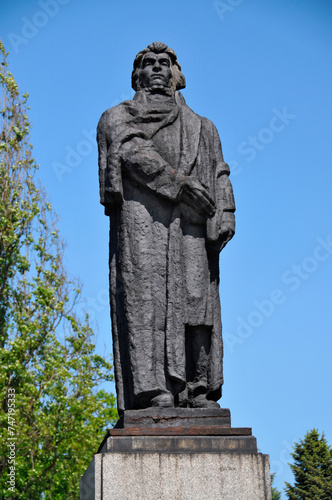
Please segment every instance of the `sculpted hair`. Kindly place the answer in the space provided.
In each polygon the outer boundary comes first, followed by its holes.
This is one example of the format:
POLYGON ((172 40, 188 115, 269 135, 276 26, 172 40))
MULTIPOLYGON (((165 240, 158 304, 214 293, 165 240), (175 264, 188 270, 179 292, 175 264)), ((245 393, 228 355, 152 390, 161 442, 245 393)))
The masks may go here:
POLYGON ((177 57, 175 52, 165 44, 161 42, 154 42, 138 53, 135 58, 133 66, 132 77, 132 88, 136 91, 140 90, 139 80, 142 63, 144 55, 149 52, 158 53, 166 53, 170 57, 172 66, 171 67, 172 70, 171 87, 174 90, 179 90, 186 87, 185 78, 181 71, 181 67, 177 60, 177 57))

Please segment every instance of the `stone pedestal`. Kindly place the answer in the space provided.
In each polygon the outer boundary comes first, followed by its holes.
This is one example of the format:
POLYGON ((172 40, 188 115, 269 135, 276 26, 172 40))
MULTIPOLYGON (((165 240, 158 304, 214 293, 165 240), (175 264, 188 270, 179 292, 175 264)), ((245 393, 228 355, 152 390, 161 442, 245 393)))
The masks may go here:
POLYGON ((251 434, 251 428, 231 428, 229 410, 177 409, 149 409, 132 412, 126 412, 115 428, 109 431, 81 480, 81 500, 213 500, 217 499, 230 500, 271 500, 269 457, 257 452, 256 440, 251 434))

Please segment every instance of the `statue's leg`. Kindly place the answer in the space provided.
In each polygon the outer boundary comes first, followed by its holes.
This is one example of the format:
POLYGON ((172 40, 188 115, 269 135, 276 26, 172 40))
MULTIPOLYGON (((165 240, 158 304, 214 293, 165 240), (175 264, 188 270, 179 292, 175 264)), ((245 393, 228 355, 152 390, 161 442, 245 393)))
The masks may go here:
POLYGON ((122 370, 130 373, 124 382, 127 386, 127 390, 132 396, 130 403, 125 409, 141 409, 153 406, 168 407, 174 406, 174 399, 171 389, 167 385, 165 362, 165 324, 167 301, 167 274, 168 228, 166 222, 170 217, 170 208, 157 205, 155 198, 146 191, 128 182, 124 184, 125 200, 121 208, 122 212, 121 240, 118 245, 119 263, 123 286, 123 292, 121 297, 122 317, 126 342, 123 343, 121 352, 123 357, 122 370))
POLYGON ((210 361, 211 337, 212 327, 201 326, 191 327, 193 326, 187 328, 186 337, 186 371, 188 398, 187 401, 188 406, 200 408, 219 408, 219 404, 213 401, 207 399, 208 387, 208 373, 210 361))
POLYGON ((139 409, 151 407, 174 407, 174 397, 168 386, 165 368, 165 333, 157 323, 156 328, 151 327, 142 332, 136 330, 135 333, 139 340, 136 344, 137 349, 132 349, 131 356, 131 360, 134 370, 133 374, 134 384, 134 409, 139 409))

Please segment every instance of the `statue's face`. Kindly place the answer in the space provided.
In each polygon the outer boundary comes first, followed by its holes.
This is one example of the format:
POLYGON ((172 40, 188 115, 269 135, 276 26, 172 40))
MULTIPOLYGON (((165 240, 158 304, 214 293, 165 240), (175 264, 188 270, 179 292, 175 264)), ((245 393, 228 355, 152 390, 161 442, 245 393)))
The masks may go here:
POLYGON ((151 52, 147 52, 144 56, 142 63, 142 68, 140 72, 140 86, 144 88, 150 88, 154 89, 159 88, 170 87, 171 77, 172 77, 171 62, 170 58, 167 53, 162 53, 158 54, 151 52))

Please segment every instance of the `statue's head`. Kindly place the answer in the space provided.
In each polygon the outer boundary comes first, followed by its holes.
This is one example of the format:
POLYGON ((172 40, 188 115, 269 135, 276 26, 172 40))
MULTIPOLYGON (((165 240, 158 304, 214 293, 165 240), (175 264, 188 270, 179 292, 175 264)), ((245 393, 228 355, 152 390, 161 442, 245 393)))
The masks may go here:
POLYGON ((160 42, 154 42, 146 48, 138 53, 134 61, 132 76, 132 88, 137 91, 143 88, 159 89, 162 88, 169 88, 174 91, 179 90, 185 87, 185 78, 181 71, 181 67, 177 60, 176 53, 164 43, 160 42))

